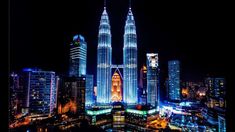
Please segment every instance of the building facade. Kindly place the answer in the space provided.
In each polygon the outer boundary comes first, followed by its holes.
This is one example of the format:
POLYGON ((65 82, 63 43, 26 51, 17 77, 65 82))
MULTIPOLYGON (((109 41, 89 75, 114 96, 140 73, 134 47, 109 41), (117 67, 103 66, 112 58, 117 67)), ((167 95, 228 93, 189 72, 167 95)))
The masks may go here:
MULTIPOLYGON (((8 119, 13 120, 14 120, 14 116, 19 113, 21 112, 21 108, 22 106, 20 106, 20 103, 22 99, 20 99, 19 95, 20 89, 19 78, 18 74, 17 74, 13 72, 10 75, 10 85, 9 90, 10 94, 9 101, 9 112, 10 118, 8 119)), ((22 105, 22 103, 21 104, 22 105)))
POLYGON ((156 53, 148 53, 146 54, 147 60, 147 90, 147 103, 154 107, 157 107, 158 101, 158 54, 156 53))
POLYGON ((104 7, 100 22, 98 38, 97 57, 97 103, 105 104, 110 103, 111 99, 111 74, 112 56, 111 37, 111 33, 110 28, 108 15, 106 9, 106 7, 104 7))
POLYGON ((86 69, 87 53, 87 43, 85 41, 84 37, 81 35, 75 35, 71 44, 70 45, 70 59, 69 72, 69 76, 72 77, 78 77, 85 76, 86 74, 86 69))
POLYGON ((131 8, 130 7, 127 16, 125 25, 124 38, 123 57, 123 67, 124 65, 123 74, 123 84, 124 82, 123 91, 123 101, 128 104, 134 104, 138 103, 137 82, 137 38, 136 31, 135 22, 133 14, 131 10, 131 8))
POLYGON ((207 100, 208 98, 207 106, 211 108, 215 107, 219 107, 224 108, 226 107, 226 97, 225 99, 226 91, 226 85, 225 78, 215 78, 209 77, 205 79, 205 85, 208 90, 207 93, 207 100))
POLYGON ((138 99, 140 104, 145 105, 143 104, 147 104, 147 67, 144 65, 143 65, 140 71, 140 79, 139 84, 140 82, 139 86, 138 99))
POLYGON ((59 113, 64 113, 69 111, 75 114, 79 115, 79 118, 84 118, 85 112, 85 99, 86 81, 86 77, 64 77, 62 82, 62 86, 60 98, 62 98, 60 102, 59 108, 58 108, 59 113))
POLYGON ((24 79, 22 80, 24 85, 23 86, 25 90, 24 89, 24 94, 26 98, 26 107, 30 108, 29 109, 29 112, 33 114, 51 114, 56 107, 57 105, 57 88, 58 88, 56 84, 57 76, 56 78, 55 72, 51 71, 43 71, 39 69, 32 69, 26 68, 28 69, 24 69, 22 74, 24 79))
POLYGON ((115 71, 112 77, 112 91, 111 89, 112 93, 111 100, 113 102, 121 102, 122 100, 122 81, 121 77, 117 71, 115 71))
POLYGON ((225 116, 221 115, 218 115, 218 132, 226 132, 226 121, 225 116))
POLYGON ((86 99, 85 104, 86 106, 90 106, 94 104, 94 88, 93 75, 86 75, 86 96, 85 101, 86 99))
POLYGON ((168 61, 168 70, 169 84, 169 88, 168 92, 169 100, 175 101, 179 101, 181 100, 180 83, 180 62, 177 60, 171 60, 173 61, 168 61))

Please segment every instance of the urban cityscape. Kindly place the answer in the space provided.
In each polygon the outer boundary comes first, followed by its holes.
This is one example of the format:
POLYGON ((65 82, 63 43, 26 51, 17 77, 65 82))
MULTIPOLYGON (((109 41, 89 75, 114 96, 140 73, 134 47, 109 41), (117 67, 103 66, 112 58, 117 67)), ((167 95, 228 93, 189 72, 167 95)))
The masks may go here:
POLYGON ((116 16, 109 12, 109 6, 113 2, 104 0, 100 7, 101 11, 97 21, 93 18, 98 25, 96 34, 97 40, 95 44, 96 48, 96 54, 89 52, 89 41, 83 33, 76 32, 68 36, 69 40, 66 44, 69 48, 65 53, 61 53, 69 64, 64 64, 67 68, 64 73, 59 72, 55 69, 40 67, 40 65, 26 65, 21 69, 10 69, 9 80, 9 130, 13 132, 24 131, 29 132, 80 131, 138 131, 142 132, 175 131, 198 132, 226 132, 226 111, 227 105, 226 99, 227 81, 225 76, 217 75, 208 75, 200 76, 201 79, 196 80, 183 76, 185 71, 183 68, 184 62, 180 58, 166 59, 165 71, 160 68, 162 62, 161 53, 156 50, 143 51, 139 46, 138 40, 140 35, 138 31, 138 26, 136 16, 134 9, 134 0, 126 2, 125 23, 119 23, 123 28, 121 48, 116 48, 113 42, 113 34, 111 20, 116 16), (117 63, 116 58, 118 58, 123 63, 117 63), (117 57, 113 57, 115 53, 119 53, 117 57), (90 54, 94 59, 88 59, 90 54), (97 65, 90 66, 90 62, 97 65))

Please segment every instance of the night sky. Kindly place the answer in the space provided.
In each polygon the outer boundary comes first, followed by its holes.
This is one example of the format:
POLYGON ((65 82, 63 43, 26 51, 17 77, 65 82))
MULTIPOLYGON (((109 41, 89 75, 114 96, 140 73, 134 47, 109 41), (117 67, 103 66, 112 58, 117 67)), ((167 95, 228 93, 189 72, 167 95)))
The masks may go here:
MULTIPOLYGON (((207 2, 207 3, 188 2, 184 3, 143 0, 132 0, 132 9, 135 19, 137 31, 138 47, 138 66, 144 65, 147 52, 157 52, 159 55, 159 62, 163 79, 167 74, 167 61, 173 59, 179 59, 181 62, 181 76, 183 80, 195 80, 202 79, 206 75, 225 76, 225 67, 227 64, 226 59, 229 54, 227 51, 227 43, 225 42, 224 23, 222 22, 225 18, 222 6, 220 3, 207 2)), ((47 70, 52 70, 58 73, 66 73, 68 68, 69 56, 69 44, 72 40, 72 36, 76 34, 83 34, 88 45, 87 73, 92 74, 96 74, 96 61, 98 29, 100 19, 103 8, 103 0, 74 0, 68 1, 42 0, 38 1, 32 0, 11 0, 10 13, 10 70, 19 70, 25 67, 38 67, 47 70)), ((107 0, 107 11, 109 16, 112 36, 113 64, 122 64, 123 41, 124 27, 126 17, 128 9, 128 0, 107 0)))

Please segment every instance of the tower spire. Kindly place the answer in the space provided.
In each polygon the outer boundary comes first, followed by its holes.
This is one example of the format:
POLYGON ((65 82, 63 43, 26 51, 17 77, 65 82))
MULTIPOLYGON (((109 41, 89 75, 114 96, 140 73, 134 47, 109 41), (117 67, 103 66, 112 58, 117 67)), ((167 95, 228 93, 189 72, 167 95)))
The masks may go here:
POLYGON ((104 0, 104 9, 106 9, 106 0, 104 0))
POLYGON ((131 9, 131 0, 129 0, 129 9, 131 9))

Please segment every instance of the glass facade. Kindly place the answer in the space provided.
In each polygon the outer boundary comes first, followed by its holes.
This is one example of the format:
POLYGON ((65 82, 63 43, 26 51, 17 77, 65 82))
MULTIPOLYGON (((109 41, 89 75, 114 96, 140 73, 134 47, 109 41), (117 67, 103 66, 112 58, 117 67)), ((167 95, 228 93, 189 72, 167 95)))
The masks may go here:
POLYGON ((141 68, 140 73, 140 79, 139 84, 140 82, 139 86, 138 99, 140 104, 146 104, 147 102, 147 67, 145 65, 141 68))
POLYGON ((93 79, 93 75, 86 75, 86 94, 85 101, 86 99, 85 104, 87 106, 91 106, 94 102, 94 96, 93 98, 94 92, 94 86, 93 79))
POLYGON ((85 41, 84 37, 81 35, 75 35, 71 44, 70 45, 70 59, 69 76, 72 77, 78 77, 85 76, 86 74, 86 68, 87 52, 87 43, 85 41))
POLYGON ((33 70, 29 72, 28 73, 28 90, 29 88, 28 95, 29 95, 28 98, 27 102, 31 113, 40 114, 47 114, 52 113, 54 108, 56 108, 57 97, 57 93, 56 80, 55 72, 49 71, 33 70))
POLYGON ((208 96, 207 95, 208 101, 208 106, 212 108, 216 106, 223 108, 227 107, 226 106, 226 102, 225 95, 226 95, 225 78, 213 78, 209 77, 205 79, 205 85, 208 90, 207 92, 208 96))
POLYGON ((99 29, 98 39, 97 58, 97 103, 105 104, 110 103, 111 99, 111 74, 112 56, 111 37, 109 21, 108 15, 106 11, 106 7, 104 7, 104 10, 101 17, 99 29))
POLYGON ((123 56, 123 67, 124 65, 123 74, 124 72, 123 81, 124 84, 123 89, 123 101, 128 104, 134 104, 138 103, 137 83, 137 39, 135 23, 133 14, 132 13, 131 8, 129 8, 129 9, 125 25, 124 39, 123 56))
POLYGON ((10 94, 9 101, 9 115, 10 115, 9 119, 12 120, 14 119, 14 115, 15 115, 21 111, 19 111, 20 105, 19 107, 19 102, 22 101, 18 96, 19 91, 18 93, 20 87, 19 84, 19 77, 16 73, 12 72, 14 73, 11 73, 10 78, 10 89, 9 87, 10 91, 9 89, 10 94))
POLYGON ((173 101, 179 101, 181 99, 180 92, 180 64, 178 60, 171 60, 173 61, 168 61, 168 68, 169 84, 169 88, 168 92, 169 96, 169 99, 173 101))
POLYGON ((226 118, 225 120, 224 116, 218 115, 218 132, 226 132, 226 118))
POLYGON ((147 103, 154 107, 157 107, 158 97, 158 92, 157 88, 158 82, 158 54, 156 53, 148 53, 146 54, 147 58, 147 63, 146 61, 147 65, 147 103))

